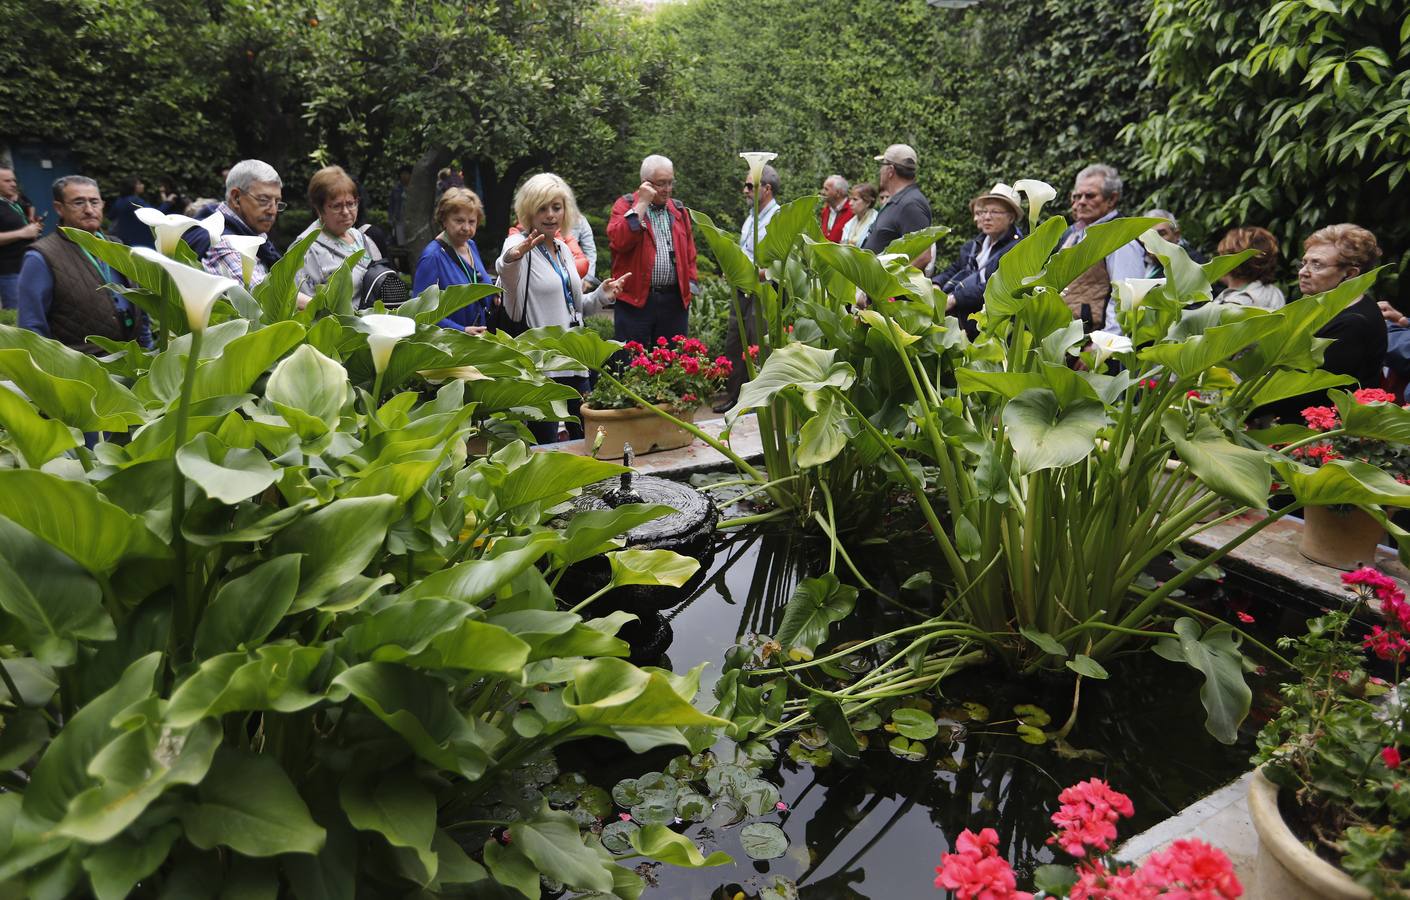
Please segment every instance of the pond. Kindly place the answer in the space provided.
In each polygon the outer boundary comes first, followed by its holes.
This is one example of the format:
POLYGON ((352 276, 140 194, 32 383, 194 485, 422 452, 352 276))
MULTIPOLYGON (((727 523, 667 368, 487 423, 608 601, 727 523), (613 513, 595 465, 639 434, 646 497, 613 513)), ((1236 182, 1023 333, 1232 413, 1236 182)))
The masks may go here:
MULTIPOLYGON (((1121 839, 1134 836, 1248 769, 1254 734, 1277 701, 1274 675, 1252 676, 1256 705, 1234 746, 1222 745, 1205 731, 1198 673, 1142 649, 1113 660, 1110 681, 1084 681, 1077 725, 1062 748, 1026 744, 1016 736, 1013 706, 1032 703, 1047 711, 1056 729, 1072 710, 1072 680, 1064 678, 1018 680, 994 666, 964 671, 942 682, 943 697, 932 696, 933 712, 951 728, 925 744, 925 757, 911 762, 887 751, 884 733, 862 752, 860 764, 816 766, 786 753, 792 735, 770 745, 777 755, 754 774, 778 788, 778 801, 756 815, 717 816, 686 830, 706 853, 721 849, 735 859, 731 865, 694 870, 653 863, 639 868, 653 886, 645 896, 677 898, 735 897, 880 898, 939 896, 933 885, 936 863, 962 828, 995 827, 1022 883, 1055 854, 1045 844, 1060 789, 1079 780, 1099 776, 1133 798, 1137 815, 1121 824, 1121 839), (788 845, 780 857, 756 862, 743 849, 747 825, 764 822, 780 826, 788 845)), ((825 568, 826 558, 815 558, 805 538, 785 533, 720 534, 703 579, 678 606, 665 612, 673 632, 664 664, 681 673, 705 661, 700 700, 707 703, 726 650, 753 633, 772 634, 795 585, 825 568)), ((651 770, 680 772, 683 760, 665 751, 637 756, 622 753, 588 768, 589 779, 607 788, 651 770)), ((1210 581, 1198 601, 1213 609, 1250 608, 1272 623, 1279 611, 1251 594, 1210 581)), ((865 595, 854 614, 839 626, 846 636, 862 637, 887 631, 892 613, 868 609, 865 595)), ((896 548, 875 554, 870 566, 886 579, 888 561, 908 556, 896 548)), ((713 752, 720 763, 735 757, 735 745, 724 739, 713 752)))

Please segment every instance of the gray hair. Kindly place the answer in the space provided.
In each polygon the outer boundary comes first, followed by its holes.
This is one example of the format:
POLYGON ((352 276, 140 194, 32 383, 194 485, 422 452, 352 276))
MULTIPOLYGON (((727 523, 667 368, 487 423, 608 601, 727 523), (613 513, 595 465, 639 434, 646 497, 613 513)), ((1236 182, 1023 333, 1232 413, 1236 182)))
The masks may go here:
POLYGON ((63 201, 66 188, 71 185, 98 188, 97 182, 90 177, 79 175, 67 175, 56 179, 52 184, 52 196, 54 200, 63 201))
POLYGON ((850 191, 850 186, 847 180, 842 176, 838 174, 834 174, 825 179, 825 184, 830 183, 836 183, 843 192, 847 192, 850 191))
POLYGON ((651 175, 663 168, 675 169, 672 162, 669 158, 655 153, 644 158, 641 164, 640 172, 640 176, 643 181, 649 180, 651 175))
POLYGON ((776 169, 770 165, 766 164, 763 168, 760 177, 760 184, 770 186, 773 197, 777 198, 781 191, 781 179, 776 169))
POLYGON ((225 187, 227 200, 231 191, 237 189, 247 193, 254 182, 269 183, 282 188, 282 181, 276 170, 266 162, 256 159, 245 159, 232 166, 227 175, 225 187))
POLYGON ((1168 221, 1175 230, 1179 231, 1179 224, 1174 214, 1166 210, 1157 208, 1153 208, 1144 212, 1143 217, 1151 217, 1162 218, 1168 221))
POLYGON ((1079 172, 1074 183, 1093 177, 1098 177, 1102 179, 1102 193, 1108 197, 1121 196, 1124 185, 1122 178, 1114 167, 1103 164, 1095 164, 1086 167, 1079 172))

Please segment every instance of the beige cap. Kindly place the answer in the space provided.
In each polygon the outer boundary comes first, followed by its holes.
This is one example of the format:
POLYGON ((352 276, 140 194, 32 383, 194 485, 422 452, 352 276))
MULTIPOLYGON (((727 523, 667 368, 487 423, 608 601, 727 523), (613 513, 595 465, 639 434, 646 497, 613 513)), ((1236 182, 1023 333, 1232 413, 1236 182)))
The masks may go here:
POLYGON ((989 191, 974 198, 971 202, 971 209, 981 200, 995 200, 1003 203, 1010 208, 1016 219, 1022 218, 1022 205, 1017 191, 1007 183, 997 182, 989 191))
POLYGON ((903 144, 895 144, 888 147, 883 154, 873 157, 876 161, 913 168, 917 167, 917 156, 915 150, 911 146, 903 144))

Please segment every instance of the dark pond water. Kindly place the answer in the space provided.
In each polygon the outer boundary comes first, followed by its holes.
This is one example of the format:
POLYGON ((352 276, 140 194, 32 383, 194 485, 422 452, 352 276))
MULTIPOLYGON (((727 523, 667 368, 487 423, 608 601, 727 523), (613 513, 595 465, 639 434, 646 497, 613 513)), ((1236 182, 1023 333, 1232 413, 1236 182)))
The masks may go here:
MULTIPOLYGON (((1037 703, 1060 724, 1071 710, 1072 686, 1068 680, 1017 680, 998 668, 972 669, 945 680, 936 709, 969 702, 988 707, 989 722, 966 721, 955 742, 934 739, 920 762, 898 759, 877 740, 856 765, 819 767, 796 761, 783 752, 791 738, 773 745, 779 755, 759 776, 777 786, 783 807, 726 825, 696 824, 686 830, 706 851, 723 850, 735 858, 732 865, 693 871, 661 864, 643 869, 655 885, 643 896, 661 898, 760 897, 771 898, 901 898, 939 896, 932 883, 939 858, 963 828, 995 827, 1020 877, 1055 857, 1045 843, 1062 786, 1100 776, 1133 798, 1137 817, 1122 823, 1121 838, 1132 837, 1248 769, 1254 734, 1275 700, 1274 677, 1254 678, 1255 709, 1235 746, 1223 746, 1205 731, 1198 673, 1140 650, 1112 661, 1110 681, 1084 683, 1078 723, 1068 742, 1083 755, 1066 759, 1051 747, 1025 744, 1015 736, 1012 706, 1037 703), (740 845, 743 826, 757 822, 777 823, 788 837, 787 853, 764 863, 751 860, 740 845)), ((725 651, 752 633, 773 633, 796 582, 825 568, 802 537, 784 534, 721 535, 703 583, 667 615, 673 633, 667 656, 675 672, 708 662, 702 684, 703 699, 718 678, 725 651)), ((637 756, 626 754, 587 769, 591 781, 609 788, 619 779, 666 769, 673 751, 637 756)), ((1277 619, 1276 608, 1238 590, 1207 583, 1201 602, 1220 608, 1253 608, 1261 618, 1277 619)), ((872 608, 864 596, 844 626, 853 636, 875 635, 904 622, 872 608)), ((915 567, 917 557, 894 551, 870 562, 884 579, 889 557, 906 556, 905 565, 915 567)), ((728 759, 735 749, 727 740, 715 748, 720 759, 728 759)))

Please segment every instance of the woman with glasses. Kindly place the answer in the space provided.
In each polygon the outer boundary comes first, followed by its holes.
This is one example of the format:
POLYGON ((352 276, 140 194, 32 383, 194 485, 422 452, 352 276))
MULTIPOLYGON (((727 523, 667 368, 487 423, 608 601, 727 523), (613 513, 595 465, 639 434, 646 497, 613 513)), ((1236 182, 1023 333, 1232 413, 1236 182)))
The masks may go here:
POLYGON ((971 339, 977 337, 978 327, 970 317, 983 309, 985 287, 988 279, 997 269, 1001 257, 1019 241, 1022 232, 1015 226, 1022 212, 1017 192, 1006 183, 998 182, 988 192, 973 198, 970 207, 979 233, 962 247, 955 262, 932 276, 932 281, 946 296, 946 311, 955 315, 971 339))
MULTIPOLYGON (((1368 294, 1362 294, 1315 333, 1315 337, 1331 339, 1331 343, 1325 348, 1321 368, 1335 374, 1351 376, 1357 382, 1345 389, 1381 387, 1388 341, 1386 323, 1377 302, 1368 294)), ((1297 265, 1299 290, 1304 298, 1322 294, 1374 268, 1381 258, 1381 250, 1373 233, 1355 224, 1336 224, 1317 230, 1304 241, 1304 255, 1297 265)), ((1261 412, 1270 412, 1283 422, 1302 424, 1300 411, 1307 407, 1329 404, 1325 390, 1286 399, 1261 412)))
MULTIPOLYGON (((413 295, 418 295, 433 286, 443 289, 456 285, 471 284, 493 284, 494 280, 485 269, 474 238, 484 216, 481 200, 473 191, 463 187, 450 187, 439 198, 433 220, 443 230, 426 245, 417 262, 412 289, 413 295)), ((470 303, 439 323, 443 327, 479 334, 486 332, 488 303, 488 298, 470 303)))
POLYGON ((354 298, 362 295, 363 279, 370 263, 382 258, 382 253, 374 241, 353 225, 358 217, 359 203, 356 185, 340 166, 328 166, 317 171, 309 181, 308 200, 317 217, 299 236, 300 241, 317 228, 322 231, 309 247, 297 277, 298 291, 311 296, 356 252, 364 251, 350 272, 354 298))

